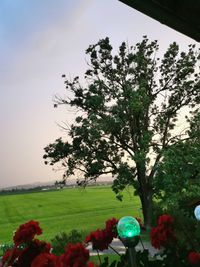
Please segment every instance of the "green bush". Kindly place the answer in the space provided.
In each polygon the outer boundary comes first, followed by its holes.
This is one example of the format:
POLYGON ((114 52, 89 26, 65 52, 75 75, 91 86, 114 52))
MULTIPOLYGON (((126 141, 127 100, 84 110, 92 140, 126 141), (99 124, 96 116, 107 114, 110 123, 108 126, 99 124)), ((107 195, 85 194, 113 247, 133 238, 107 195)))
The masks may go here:
POLYGON ((86 235, 86 233, 82 231, 78 231, 74 229, 69 232, 70 233, 61 232, 54 237, 51 241, 52 246, 53 248, 53 252, 54 254, 59 255, 63 253, 65 248, 68 243, 73 243, 73 244, 84 241, 83 240, 86 235))
POLYGON ((7 251, 5 250, 11 249, 15 246, 12 244, 1 244, 0 247, 0 256, 1 256, 7 251))
POLYGON ((186 189, 184 189, 180 192, 176 192, 170 195, 166 198, 160 198, 160 200, 154 203, 154 210, 153 208, 154 217, 167 212, 171 214, 173 214, 175 210, 180 210, 184 212, 188 217, 194 218, 194 215, 195 201, 200 200, 200 185, 198 184, 192 184, 186 189))

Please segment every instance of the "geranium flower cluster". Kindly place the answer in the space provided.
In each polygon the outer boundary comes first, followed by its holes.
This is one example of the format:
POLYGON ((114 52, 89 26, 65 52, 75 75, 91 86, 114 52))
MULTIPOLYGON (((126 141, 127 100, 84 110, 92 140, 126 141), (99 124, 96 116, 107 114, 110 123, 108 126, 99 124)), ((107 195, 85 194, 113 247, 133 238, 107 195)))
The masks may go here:
POLYGON ((200 253, 195 252, 191 251, 188 256, 188 262, 193 265, 196 266, 200 266, 200 253))
POLYGON ((28 222, 19 226, 19 227, 15 233, 13 239, 15 245, 20 245, 20 244, 29 242, 36 236, 34 235, 38 235, 42 234, 42 229, 40 227, 38 222, 33 220, 32 220, 28 222))
POLYGON ((65 250, 65 253, 60 256, 59 261, 59 267, 95 267, 93 263, 92 262, 88 262, 89 258, 89 251, 80 243, 76 243, 78 244, 68 244, 65 250))
POLYGON ((151 231, 150 235, 151 241, 152 246, 156 248, 156 249, 160 249, 161 247, 165 247, 175 242, 176 241, 176 237, 174 233, 173 228, 174 221, 172 216, 167 214, 164 214, 159 217, 157 224, 157 226, 152 228, 151 231))
POLYGON ((14 244, 14 248, 7 250, 3 256, 2 261, 2 266, 21 267, 96 267, 93 262, 89 262, 89 252, 82 243, 75 244, 68 244, 65 249, 65 251, 62 255, 58 256, 54 255, 51 251, 51 245, 43 241, 37 240, 39 239, 34 239, 36 235, 41 235, 42 231, 37 221, 30 221, 26 223, 21 225, 20 226, 15 233, 13 238, 14 244), (19 247, 22 245, 23 249, 19 247))
POLYGON ((114 218, 111 219, 106 221, 104 229, 97 229, 97 230, 90 233, 85 239, 85 243, 89 243, 90 242, 92 243, 92 247, 94 250, 98 250, 102 251, 108 248, 111 243, 113 239, 117 237, 117 233, 116 226, 118 222, 118 220, 114 218))

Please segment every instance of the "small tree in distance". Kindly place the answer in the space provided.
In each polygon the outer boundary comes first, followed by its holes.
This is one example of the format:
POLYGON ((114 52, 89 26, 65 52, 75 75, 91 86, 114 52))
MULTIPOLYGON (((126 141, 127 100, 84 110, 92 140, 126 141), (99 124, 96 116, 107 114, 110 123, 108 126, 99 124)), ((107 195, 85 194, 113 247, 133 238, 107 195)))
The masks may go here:
POLYGON ((185 130, 180 133, 175 132, 180 112, 186 107, 193 111, 199 109, 200 95, 200 76, 198 63, 200 58, 198 53, 196 53, 194 45, 190 45, 187 52, 179 52, 179 46, 175 43, 171 44, 161 60, 156 55, 159 48, 156 40, 151 42, 144 36, 142 41, 133 47, 129 47, 125 42, 122 43, 117 54, 113 56, 112 47, 108 38, 103 39, 94 45, 90 45, 86 52, 90 56, 89 67, 85 74, 86 86, 80 84, 79 77, 75 77, 72 81, 65 80, 67 92, 73 93, 73 97, 66 99, 57 97, 55 106, 63 104, 77 109, 82 112, 82 116, 77 116, 74 124, 72 124, 68 132, 71 141, 64 142, 61 138, 44 148, 45 152, 44 157, 46 164, 54 165, 59 162, 65 167, 64 179, 71 175, 76 175, 76 171, 81 171, 83 179, 81 183, 85 184, 90 180, 96 179, 103 174, 111 174, 114 178, 112 188, 118 198, 122 199, 122 191, 127 185, 132 186, 140 198, 143 212, 144 223, 147 227, 151 225, 152 201, 154 190, 153 183, 158 164, 162 159, 163 152, 176 143, 190 138, 185 130))

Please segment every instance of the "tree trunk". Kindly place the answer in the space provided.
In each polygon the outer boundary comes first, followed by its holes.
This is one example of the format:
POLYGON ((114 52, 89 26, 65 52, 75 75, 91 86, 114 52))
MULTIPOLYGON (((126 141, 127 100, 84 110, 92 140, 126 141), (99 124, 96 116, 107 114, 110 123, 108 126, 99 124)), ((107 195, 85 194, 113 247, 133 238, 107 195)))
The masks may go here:
POLYGON ((141 201, 143 216, 144 221, 144 225, 147 230, 151 228, 152 220, 152 207, 153 203, 152 199, 153 193, 151 185, 149 183, 148 177, 146 176, 146 172, 145 163, 143 162, 139 162, 136 164, 137 170, 137 176, 140 187, 139 192, 139 196, 141 201))
POLYGON ((151 228, 152 220, 152 194, 151 190, 143 190, 143 192, 140 196, 140 198, 142 206, 143 217, 144 221, 144 225, 147 230, 151 228))

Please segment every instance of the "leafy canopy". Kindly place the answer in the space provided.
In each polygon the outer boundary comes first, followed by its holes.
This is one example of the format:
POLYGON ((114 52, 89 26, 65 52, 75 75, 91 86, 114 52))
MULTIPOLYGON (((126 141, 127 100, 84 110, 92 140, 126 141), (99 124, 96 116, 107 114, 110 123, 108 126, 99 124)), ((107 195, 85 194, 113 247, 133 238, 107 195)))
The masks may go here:
POLYGON ((200 120, 200 113, 196 113, 190 122, 190 127, 188 133, 188 138, 183 142, 179 142, 169 148, 164 154, 163 159, 160 163, 158 167, 154 182, 154 185, 156 189, 156 195, 159 200, 166 201, 181 193, 182 197, 190 192, 196 191, 196 197, 193 193, 193 198, 199 198, 198 191, 196 189, 200 184, 200 120))
POLYGON ((113 189, 121 199, 121 192, 127 184, 135 187, 137 193, 141 196, 153 190, 153 181, 157 168, 158 163, 162 160, 163 154, 169 147, 187 138, 187 131, 177 133, 176 128, 180 113, 185 107, 196 112, 199 108, 200 96, 200 75, 198 63, 200 58, 199 53, 195 51, 195 45, 190 45, 187 52, 180 52, 179 47, 175 42, 171 44, 161 59, 156 56, 159 48, 157 41, 149 41, 145 35, 142 41, 130 47, 124 42, 120 46, 118 52, 114 54, 109 38, 102 39, 96 45, 90 45, 86 52, 89 57, 89 68, 85 73, 85 82, 82 86, 78 76, 71 81, 65 78, 66 90, 73 97, 69 98, 56 97, 55 106, 63 104, 77 109, 81 115, 76 117, 68 132, 68 142, 60 138, 45 148, 44 163, 52 165, 60 162, 65 169, 64 178, 75 174, 79 171, 82 175, 81 183, 85 183, 92 179, 97 179, 100 175, 110 173, 114 178, 113 189))

